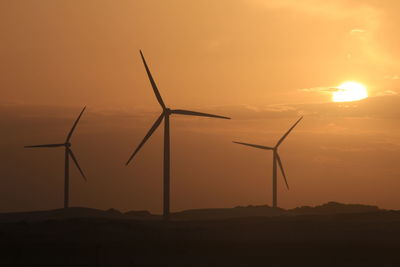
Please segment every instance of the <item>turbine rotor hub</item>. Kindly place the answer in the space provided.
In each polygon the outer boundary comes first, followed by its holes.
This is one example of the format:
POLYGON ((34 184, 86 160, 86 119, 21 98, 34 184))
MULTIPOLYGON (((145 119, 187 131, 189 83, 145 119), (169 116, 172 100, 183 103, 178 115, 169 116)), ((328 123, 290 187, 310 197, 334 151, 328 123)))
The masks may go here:
POLYGON ((66 147, 71 147, 71 143, 68 142, 66 143, 65 144, 66 147))

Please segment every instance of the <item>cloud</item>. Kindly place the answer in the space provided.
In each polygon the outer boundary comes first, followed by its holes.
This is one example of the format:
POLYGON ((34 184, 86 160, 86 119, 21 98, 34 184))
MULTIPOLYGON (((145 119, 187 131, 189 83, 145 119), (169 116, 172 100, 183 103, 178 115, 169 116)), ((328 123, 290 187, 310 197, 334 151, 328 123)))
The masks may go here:
POLYGON ((326 116, 346 118, 366 118, 364 117, 373 118, 381 118, 400 119, 400 111, 398 107, 400 104, 400 96, 391 94, 393 95, 389 95, 370 97, 359 101, 339 103, 328 103, 306 104, 294 105, 299 112, 316 116, 326 116))
POLYGON ((344 160, 338 159, 340 158, 333 156, 319 155, 312 158, 312 161, 319 164, 330 165, 337 163, 340 163, 344 160))
MULTIPOLYGON (((396 94, 390 94, 382 96, 372 97, 359 101, 340 103, 327 102, 323 103, 282 104, 261 106, 247 105, 214 106, 208 107, 200 107, 196 109, 209 113, 225 115, 231 117, 231 121, 212 120, 205 118, 196 117, 174 116, 174 128, 206 132, 213 128, 212 132, 219 131, 223 132, 235 131, 244 127, 252 127, 253 122, 260 121, 257 125, 268 125, 271 120, 292 120, 304 115, 313 126, 309 131, 318 132, 333 132, 347 134, 353 129, 352 125, 343 124, 343 119, 381 119, 400 120, 400 96, 396 94), (270 121, 265 124, 264 120, 270 121)), ((17 134, 28 131, 38 133, 43 130, 54 132, 55 136, 63 135, 69 128, 78 113, 81 107, 66 107, 23 105, 0 105, 0 120, 3 126, 3 133, 10 138, 17 134)), ((127 130, 127 133, 132 133, 140 128, 139 132, 146 131, 157 117, 158 112, 154 111, 134 109, 128 110, 93 108, 89 107, 81 122, 81 132, 119 132, 127 130)), ((322 88, 312 90, 327 90, 322 88)))
POLYGON ((351 35, 360 34, 366 33, 367 31, 363 29, 352 29, 350 32, 351 35))
POLYGON ((210 39, 212 40, 207 40, 205 43, 205 47, 207 51, 213 51, 217 50, 221 47, 222 43, 222 41, 218 39, 210 39))
MULTIPOLYGON (((391 119, 400 119, 400 111, 398 108, 400 105, 400 96, 396 94, 387 94, 382 96, 370 97, 360 101, 337 103, 332 102, 320 103, 309 103, 285 105, 278 105, 268 106, 250 109, 244 109, 240 107, 236 107, 236 112, 232 106, 230 109, 232 113, 241 119, 284 118, 295 117, 300 115, 318 117, 355 118, 368 118, 391 119)), ((325 92, 326 88, 316 89, 325 92)))
POLYGON ((301 15, 310 16, 323 20, 346 21, 348 26, 347 32, 358 41, 351 43, 344 39, 338 41, 343 42, 344 45, 349 46, 348 57, 356 61, 361 60, 375 64, 383 65, 387 68, 398 69, 399 64, 398 58, 395 58, 393 50, 390 54, 388 48, 392 47, 385 43, 389 38, 384 36, 384 33, 396 36, 394 33, 395 29, 390 29, 392 23, 395 25, 397 17, 394 17, 393 10, 398 10, 397 1, 378 1, 368 0, 364 1, 350 0, 325 1, 315 0, 283 0, 277 1, 257 0, 253 0, 252 3, 270 9, 278 9, 297 12, 301 15))
POLYGON ((315 87, 309 88, 299 89, 299 91, 306 92, 317 92, 324 93, 328 92, 326 93, 335 92, 339 90, 339 89, 333 87, 335 86, 329 86, 327 87, 315 87))
MULTIPOLYGON (((338 103, 334 102, 310 103, 262 105, 235 105, 207 106, 194 107, 195 110, 200 110, 207 113, 220 114, 231 117, 234 120, 249 120, 280 119, 297 117, 301 115, 312 117, 361 118, 381 118, 400 119, 400 95, 392 90, 383 95, 369 98, 358 101, 338 103)), ((22 104, 0 104, 0 120, 5 128, 9 125, 21 123, 32 125, 39 123, 56 124, 54 125, 65 124, 69 126, 83 107, 63 106, 28 105, 22 104)), ((88 124, 106 123, 109 124, 124 123, 126 122, 130 125, 140 127, 134 122, 143 121, 151 123, 157 118, 160 112, 155 110, 135 109, 109 109, 97 107, 88 107, 81 123, 88 124)), ((323 87, 301 89, 308 92, 332 92, 335 88, 323 87)), ((184 116, 174 116, 174 120, 179 121, 195 121, 195 119, 206 121, 210 121, 200 117, 191 118, 184 116)))
POLYGON ((327 19, 355 19, 363 22, 363 24, 368 26, 376 24, 378 20, 379 12, 372 3, 347 0, 330 1, 310 0, 305 0, 301 1, 295 0, 282 0, 276 1, 254 0, 252 2, 268 8, 291 9, 311 15, 323 17, 327 19))
POLYGON ((384 79, 389 80, 399 80, 400 79, 400 75, 386 75, 385 74, 384 79))

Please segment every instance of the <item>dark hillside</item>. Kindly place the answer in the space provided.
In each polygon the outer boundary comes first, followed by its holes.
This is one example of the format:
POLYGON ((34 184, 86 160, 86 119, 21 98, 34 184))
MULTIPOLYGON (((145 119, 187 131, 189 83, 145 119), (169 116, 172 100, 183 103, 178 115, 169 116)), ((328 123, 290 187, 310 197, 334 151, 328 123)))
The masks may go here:
MULTIPOLYGON (((252 216, 215 220, 172 220, 168 222, 157 219, 145 212, 135 212, 134 215, 142 214, 140 219, 135 219, 130 213, 124 214, 114 210, 104 211, 78 208, 63 212, 59 210, 38 213, 53 218, 44 220, 4 222, 0 223, 0 251, 4 254, 0 258, 0 263, 6 266, 14 264, 29 265, 34 264, 71 266, 80 264, 117 266, 161 266, 252 266, 256 265, 265 266, 400 266, 398 251, 400 247, 400 212, 379 210, 349 213, 343 212, 343 207, 338 210, 336 204, 317 208, 322 214, 263 216, 252 216), (84 212, 92 216, 81 216, 84 212), (327 213, 326 208, 332 212, 327 213)), ((244 209, 264 211, 269 209, 264 207, 231 208, 235 211, 244 209)), ((198 213, 212 214, 219 216, 217 211, 202 210, 198 213)), ((22 216, 40 217, 25 212, 22 216)), ((2 219, 10 215, 1 214, 2 219)), ((356 206, 349 206, 353 211, 356 206)), ((187 211, 191 214, 198 211, 187 211)), ((14 220, 18 215, 13 213, 14 220)), ((229 213, 230 208, 223 211, 229 213)), ((361 205, 360 210, 366 208, 361 205)))

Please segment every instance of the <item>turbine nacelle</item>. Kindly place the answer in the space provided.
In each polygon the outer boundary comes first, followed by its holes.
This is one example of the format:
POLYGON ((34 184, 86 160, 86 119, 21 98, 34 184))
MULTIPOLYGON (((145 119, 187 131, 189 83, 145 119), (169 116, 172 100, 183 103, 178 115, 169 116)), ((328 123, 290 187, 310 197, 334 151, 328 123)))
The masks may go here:
POLYGON ((164 108, 164 112, 163 113, 167 116, 172 114, 173 113, 171 109, 169 108, 164 108))

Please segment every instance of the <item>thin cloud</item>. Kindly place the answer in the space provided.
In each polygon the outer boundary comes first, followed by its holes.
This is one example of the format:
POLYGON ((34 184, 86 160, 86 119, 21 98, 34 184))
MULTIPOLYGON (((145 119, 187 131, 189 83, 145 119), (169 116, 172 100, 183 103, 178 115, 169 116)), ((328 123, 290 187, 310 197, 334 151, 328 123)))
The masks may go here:
MULTIPOLYGON (((286 104, 258 106, 250 105, 241 105, 198 107, 198 110, 208 113, 219 114, 231 117, 233 120, 228 124, 217 121, 201 119, 193 120, 188 120, 184 117, 176 116, 176 124, 186 128, 196 127, 198 120, 202 121, 202 128, 205 124, 214 128, 225 127, 246 121, 248 122, 261 120, 292 119, 301 116, 305 116, 312 120, 329 119, 327 120, 352 118, 365 119, 385 119, 400 120, 400 95, 393 93, 382 96, 371 97, 360 101, 341 103, 335 103, 331 102, 319 103, 286 104)), ((0 105, 0 119, 6 128, 36 127, 38 125, 46 125, 63 128, 68 127, 75 115, 79 112, 80 108, 74 107, 54 107, 15 105, 0 105)), ((138 110, 124 110, 93 108, 89 108, 82 124, 94 129, 102 128, 107 129, 116 129, 116 127, 131 128, 139 128, 146 127, 154 121, 158 114, 156 111, 138 110)), ((319 88, 318 90, 328 90, 325 88, 319 88)), ((340 130, 333 127, 334 132, 340 130)))
POLYGON ((362 29, 352 29, 350 32, 351 35, 359 34, 363 34, 367 32, 366 30, 362 29))
POLYGON ((399 80, 400 79, 400 75, 387 75, 383 77, 385 78, 383 79, 388 80, 399 80))
POLYGON ((315 92, 326 93, 335 92, 339 90, 339 89, 333 87, 335 86, 329 86, 331 87, 317 87, 307 88, 299 89, 299 91, 306 92, 315 92))

